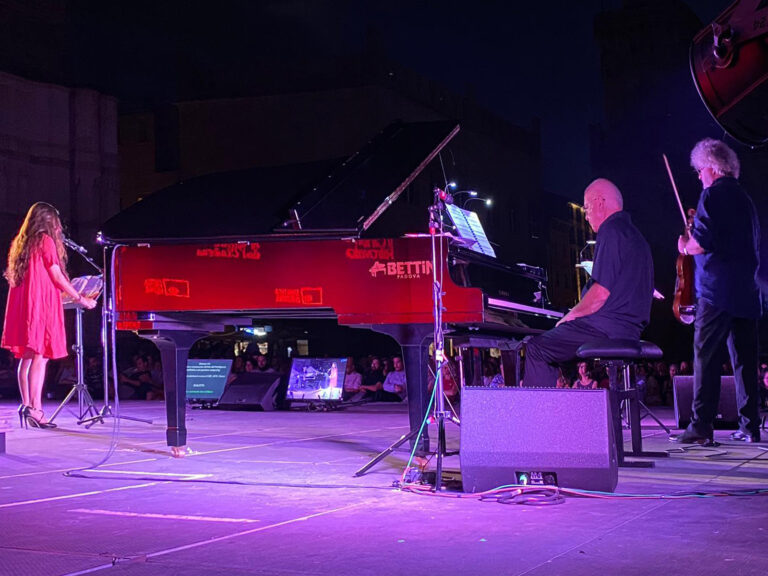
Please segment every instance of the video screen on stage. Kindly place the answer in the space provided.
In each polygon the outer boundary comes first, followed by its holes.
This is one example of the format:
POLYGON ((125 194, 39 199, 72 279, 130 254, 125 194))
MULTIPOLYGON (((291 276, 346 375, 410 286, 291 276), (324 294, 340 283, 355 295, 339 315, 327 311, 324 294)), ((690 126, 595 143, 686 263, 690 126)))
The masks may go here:
POLYGON ((344 379, 346 371, 346 358, 294 358, 292 363, 286 399, 291 400, 341 400, 344 379))
POLYGON ((220 399, 226 385, 232 363, 232 359, 189 359, 187 364, 186 379, 186 389, 187 399, 191 401, 216 402, 220 399))
POLYGON ((468 242, 468 248, 476 252, 492 257, 496 257, 495 251, 489 242, 478 216, 475 212, 462 209, 454 205, 447 205, 447 211, 453 223, 460 238, 468 242))

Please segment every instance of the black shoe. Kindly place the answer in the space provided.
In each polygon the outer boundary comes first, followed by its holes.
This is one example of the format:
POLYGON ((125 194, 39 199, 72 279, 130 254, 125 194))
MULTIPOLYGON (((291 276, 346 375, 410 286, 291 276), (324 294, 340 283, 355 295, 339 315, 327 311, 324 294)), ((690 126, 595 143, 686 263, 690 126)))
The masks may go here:
POLYGON ((730 439, 734 441, 744 442, 749 443, 756 443, 760 442, 760 434, 748 434, 739 430, 734 432, 730 435, 730 439))
POLYGON ((686 429, 683 433, 669 436, 669 440, 676 443, 687 444, 697 444, 703 446, 709 446, 714 445, 713 436, 704 436, 692 430, 686 429))
POLYGON ((28 407, 22 403, 18 408, 17 412, 18 412, 20 424, 20 428, 24 427, 25 425, 25 419, 28 413, 28 407))

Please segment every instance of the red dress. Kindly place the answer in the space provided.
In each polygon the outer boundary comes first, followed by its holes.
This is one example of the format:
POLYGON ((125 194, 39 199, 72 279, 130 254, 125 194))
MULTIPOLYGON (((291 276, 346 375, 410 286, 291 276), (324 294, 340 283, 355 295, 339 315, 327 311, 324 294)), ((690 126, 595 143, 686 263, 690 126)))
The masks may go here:
POLYGON ((10 350, 19 359, 27 348, 51 360, 68 356, 61 291, 55 286, 48 270, 54 265, 60 265, 59 259, 54 240, 44 233, 41 245, 30 256, 28 268, 22 282, 17 286, 13 286, 9 289, 1 346, 10 350))

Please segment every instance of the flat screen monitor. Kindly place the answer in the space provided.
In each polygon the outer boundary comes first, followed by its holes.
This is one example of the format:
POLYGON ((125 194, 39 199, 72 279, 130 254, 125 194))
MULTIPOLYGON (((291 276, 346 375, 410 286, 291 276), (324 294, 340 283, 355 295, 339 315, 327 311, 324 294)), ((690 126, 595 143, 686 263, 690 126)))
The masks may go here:
POLYGON ((346 371, 346 358, 295 358, 292 363, 286 399, 291 400, 327 400, 336 401, 341 400, 344 378, 346 371))
POLYGON ((223 393, 230 371, 232 363, 232 359, 189 359, 187 363, 186 380, 186 392, 188 400, 204 402, 217 402, 223 393))

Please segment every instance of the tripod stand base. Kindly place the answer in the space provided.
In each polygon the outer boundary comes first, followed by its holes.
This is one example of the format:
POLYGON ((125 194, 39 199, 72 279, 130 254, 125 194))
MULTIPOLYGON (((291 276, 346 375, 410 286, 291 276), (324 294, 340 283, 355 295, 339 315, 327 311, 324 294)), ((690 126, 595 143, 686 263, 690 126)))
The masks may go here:
POLYGON ((395 442, 386 449, 377 455, 365 465, 356 472, 355 472, 354 477, 359 477, 363 475, 374 466, 406 442, 413 440, 419 435, 419 430, 415 430, 402 436, 395 442))
POLYGON ((114 414, 110 405, 105 405, 98 413, 96 416, 77 422, 80 424, 86 424, 86 429, 90 428, 95 422, 104 423, 104 418, 115 418, 132 421, 140 422, 148 424, 153 424, 152 420, 114 414))
POLYGON ((49 423, 52 423, 61 411, 76 394, 78 398, 79 412, 77 416, 77 424, 79 425, 94 418, 99 419, 99 412, 96 407, 91 395, 86 385, 82 383, 76 383, 71 388, 64 399, 59 405, 48 420, 49 423))
POLYGON ((664 424, 653 412, 650 408, 640 400, 637 400, 641 410, 644 410, 644 412, 640 417, 641 420, 649 415, 667 434, 671 434, 671 429, 664 424))

